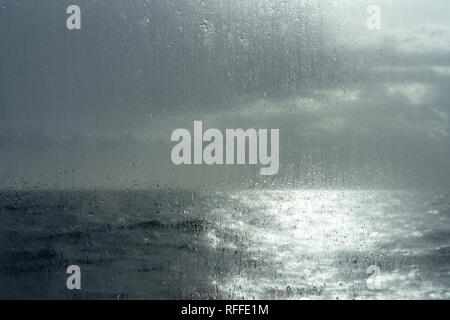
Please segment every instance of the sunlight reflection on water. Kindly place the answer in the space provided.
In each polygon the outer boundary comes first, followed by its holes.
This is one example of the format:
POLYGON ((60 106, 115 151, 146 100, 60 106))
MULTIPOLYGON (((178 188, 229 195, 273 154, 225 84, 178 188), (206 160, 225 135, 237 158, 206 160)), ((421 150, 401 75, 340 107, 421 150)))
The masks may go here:
MULTIPOLYGON (((313 190, 291 191, 252 191, 234 193, 230 197, 240 203, 247 210, 225 210, 219 206, 222 228, 228 228, 231 233, 243 235, 245 252, 261 263, 255 268, 247 267, 225 279, 219 286, 222 292, 236 298, 329 298, 333 299, 372 298, 449 298, 449 256, 450 236, 448 207, 444 206, 437 212, 430 207, 437 205, 408 192, 376 191, 335 191, 313 190), (381 274, 377 276, 379 290, 369 290, 365 284, 369 276, 366 272, 370 265, 380 266, 381 274)), ((226 240, 221 240, 211 230, 208 235, 214 247, 227 246, 226 240)))

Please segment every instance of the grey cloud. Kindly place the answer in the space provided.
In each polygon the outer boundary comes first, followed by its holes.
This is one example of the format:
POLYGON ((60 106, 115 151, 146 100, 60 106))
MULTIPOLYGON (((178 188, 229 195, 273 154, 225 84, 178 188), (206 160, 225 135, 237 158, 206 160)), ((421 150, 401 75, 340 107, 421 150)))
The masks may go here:
POLYGON ((0 11, 0 33, 5 49, 0 52, 0 98, 1 126, 0 149, 4 152, 2 178, 4 187, 25 178, 68 186, 83 184, 120 187, 125 185, 150 186, 158 183, 181 187, 201 186, 206 183, 254 181, 258 179, 251 169, 174 168, 169 162, 171 130, 181 127, 191 128, 193 120, 204 120, 207 126, 220 128, 255 127, 281 128, 283 171, 275 182, 281 184, 291 168, 299 166, 297 176, 307 186, 326 185, 341 176, 339 183, 366 186, 379 184, 415 186, 418 181, 440 184, 448 171, 448 114, 450 53, 442 45, 450 35, 450 28, 437 6, 429 6, 426 1, 398 4, 389 8, 382 32, 373 35, 363 28, 365 9, 361 15, 361 23, 353 21, 367 3, 363 1, 352 4, 299 1, 272 2, 264 1, 196 1, 174 0, 170 1, 79 1, 83 14, 82 32, 68 32, 64 27, 66 3, 59 1, 12 2, 0 11), (56 180, 53 173, 73 170, 85 178, 76 178, 76 174, 66 173, 56 180), (435 19, 416 20, 417 12, 422 10, 435 19), (341 174, 335 171, 342 165, 341 174))

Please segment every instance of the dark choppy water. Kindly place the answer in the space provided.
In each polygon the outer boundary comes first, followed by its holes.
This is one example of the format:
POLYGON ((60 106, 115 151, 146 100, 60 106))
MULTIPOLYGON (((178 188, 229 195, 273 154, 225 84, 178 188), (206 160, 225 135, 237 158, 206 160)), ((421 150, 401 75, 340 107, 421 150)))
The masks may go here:
POLYGON ((250 190, 231 193, 197 194, 188 192, 150 191, 128 192, 1 192, 0 197, 0 298, 24 298, 177 299, 188 298, 311 299, 427 298, 450 299, 450 195, 443 193, 416 193, 395 191, 266 191, 250 190), (82 291, 66 290, 66 267, 73 264, 80 265, 82 273, 82 291), (378 266, 381 272, 377 279, 378 290, 369 290, 366 281, 369 276, 366 272, 370 265, 378 266))

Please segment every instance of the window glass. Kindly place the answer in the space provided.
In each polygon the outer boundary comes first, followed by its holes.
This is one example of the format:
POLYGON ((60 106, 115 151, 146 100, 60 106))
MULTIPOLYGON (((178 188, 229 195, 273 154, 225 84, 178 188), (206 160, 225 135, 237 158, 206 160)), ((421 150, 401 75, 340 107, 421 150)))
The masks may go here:
POLYGON ((3 0, 0 4, 0 235, 0 254, 0 298, 142 298, 295 299, 450 298, 448 277, 450 238, 450 149, 449 126, 450 76, 450 1, 354 0, 164 0, 105 1, 3 0), (65 287, 70 264, 80 268, 83 289, 65 287))

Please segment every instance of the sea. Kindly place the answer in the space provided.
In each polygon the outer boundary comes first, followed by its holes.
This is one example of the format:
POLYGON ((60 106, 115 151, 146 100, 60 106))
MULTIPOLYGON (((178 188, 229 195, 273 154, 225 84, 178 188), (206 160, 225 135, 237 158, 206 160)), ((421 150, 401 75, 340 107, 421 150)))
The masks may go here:
POLYGON ((0 191, 0 299, 296 299, 450 299, 450 192, 436 191, 374 190, 263 190, 255 189, 202 192, 158 189, 133 191, 0 191), (69 290, 67 286, 67 268, 72 265, 80 266, 81 290, 69 290))

